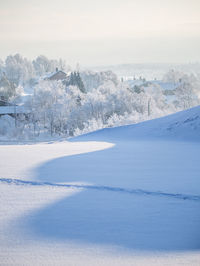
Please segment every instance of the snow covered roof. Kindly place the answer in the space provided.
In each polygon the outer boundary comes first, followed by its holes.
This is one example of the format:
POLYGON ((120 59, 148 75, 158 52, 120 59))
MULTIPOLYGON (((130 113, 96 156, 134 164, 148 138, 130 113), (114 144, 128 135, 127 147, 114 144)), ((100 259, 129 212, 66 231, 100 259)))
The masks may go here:
POLYGON ((133 86, 138 85, 136 86, 141 86, 145 84, 145 83, 152 84, 156 84, 160 86, 163 90, 174 90, 178 87, 179 83, 165 82, 161 80, 157 80, 145 81, 138 79, 136 80, 128 80, 129 85, 133 86))
POLYGON ((0 100, 0 106, 10 106, 11 105, 8 101, 1 99, 0 100))
POLYGON ((167 82, 165 82, 161 80, 154 80, 149 82, 151 82, 151 83, 160 85, 162 89, 163 88, 165 90, 174 90, 178 87, 179 83, 167 82))
POLYGON ((30 111, 24 106, 0 106, 0 115, 11 114, 16 114, 29 113, 30 111))
POLYGON ((68 74, 61 70, 57 70, 59 71, 50 72, 52 73, 47 73, 43 78, 44 80, 51 79, 55 79, 53 78, 58 79, 65 79, 68 75, 68 74))
POLYGON ((54 72, 46 73, 43 77, 43 79, 47 79, 51 77, 57 73, 55 70, 54 72))

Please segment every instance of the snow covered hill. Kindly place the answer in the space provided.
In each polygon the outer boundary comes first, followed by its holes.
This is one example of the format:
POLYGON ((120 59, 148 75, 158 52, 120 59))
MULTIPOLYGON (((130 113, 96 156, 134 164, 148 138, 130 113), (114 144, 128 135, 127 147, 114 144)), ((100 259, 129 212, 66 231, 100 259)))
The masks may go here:
POLYGON ((108 128, 95 132, 89 133, 91 134, 85 136, 81 136, 76 139, 81 140, 86 137, 86 139, 94 139, 98 138, 109 140, 120 139, 124 141, 128 140, 133 141, 136 139, 160 139, 177 140, 200 141, 200 106, 198 106, 193 108, 160 118, 147 121, 136 124, 131 125, 112 128, 108 128))
POLYGON ((106 129, 101 130, 66 141, 34 144, 5 144, 0 146, 0 247, 0 260, 3 265, 140 265, 199 265, 200 257, 200 174, 199 154, 200 148, 200 107, 196 107, 189 110, 165 117, 133 125, 106 129))

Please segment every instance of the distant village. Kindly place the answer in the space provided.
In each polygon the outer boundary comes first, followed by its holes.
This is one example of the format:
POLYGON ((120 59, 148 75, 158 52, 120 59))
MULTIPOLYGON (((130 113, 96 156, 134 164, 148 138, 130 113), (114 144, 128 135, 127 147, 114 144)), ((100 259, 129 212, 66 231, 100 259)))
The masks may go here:
MULTIPOLYGON (((66 73, 63 71, 56 68, 54 72, 49 73, 40 78, 40 80, 53 81, 62 81, 63 84, 67 86, 71 85, 73 86, 77 86, 80 90, 80 91, 84 93, 85 91, 85 87, 78 71, 70 72, 66 73)), ((22 114, 26 115, 30 113, 29 109, 23 106, 23 104, 17 104, 13 102, 10 102, 3 94, 2 96, 0 91, 0 116, 3 115, 9 115, 13 117, 15 117, 21 114, 22 114)), ((8 79, 7 80, 6 75, 4 72, 3 76, 0 81, 0 87, 3 86, 10 86, 8 79)), ((39 82, 37 82, 33 85, 35 85, 39 82)))

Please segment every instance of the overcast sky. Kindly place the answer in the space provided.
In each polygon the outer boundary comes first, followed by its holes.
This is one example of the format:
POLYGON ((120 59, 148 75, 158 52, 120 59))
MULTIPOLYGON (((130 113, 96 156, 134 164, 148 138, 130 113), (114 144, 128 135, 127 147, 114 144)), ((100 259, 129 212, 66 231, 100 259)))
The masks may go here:
POLYGON ((74 64, 78 62, 83 65, 94 65, 128 63, 165 62, 193 62, 200 61, 200 0, 84 0, 0 0, 0 57, 4 58, 9 54, 20 53, 25 56, 32 58, 40 54, 43 54, 51 58, 56 58, 61 57, 66 59, 69 64, 74 64))

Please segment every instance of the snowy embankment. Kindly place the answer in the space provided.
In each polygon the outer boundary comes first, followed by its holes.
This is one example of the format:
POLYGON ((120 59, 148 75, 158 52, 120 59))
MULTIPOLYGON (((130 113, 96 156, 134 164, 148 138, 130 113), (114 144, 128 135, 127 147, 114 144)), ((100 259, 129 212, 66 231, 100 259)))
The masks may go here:
MULTIPOLYGON (((102 139, 110 140, 120 140, 124 141, 128 140, 132 141, 141 139, 142 140, 155 140, 186 141, 200 141, 200 106, 198 106, 193 108, 173 114, 164 117, 146 121, 136 124, 118 127, 112 128, 108 128, 94 132, 90 133, 90 140, 98 138, 102 139)), ((84 136, 80 136, 80 140, 84 138, 84 136)))
POLYGON ((1 145, 0 176, 0 247, 0 260, 3 265, 143 265, 199 265, 200 257, 200 179, 199 175, 200 169, 199 159, 200 143, 200 106, 180 113, 134 125, 100 130, 68 141, 50 143, 1 145))

